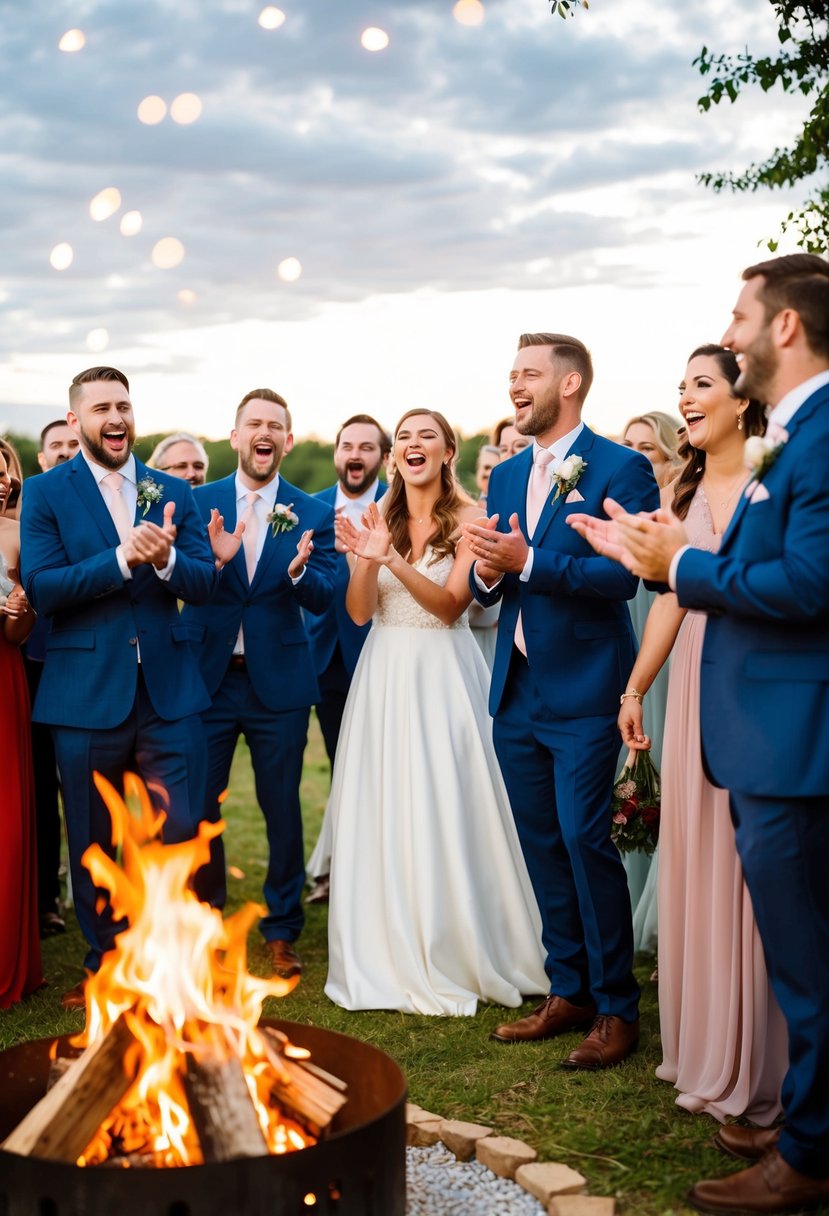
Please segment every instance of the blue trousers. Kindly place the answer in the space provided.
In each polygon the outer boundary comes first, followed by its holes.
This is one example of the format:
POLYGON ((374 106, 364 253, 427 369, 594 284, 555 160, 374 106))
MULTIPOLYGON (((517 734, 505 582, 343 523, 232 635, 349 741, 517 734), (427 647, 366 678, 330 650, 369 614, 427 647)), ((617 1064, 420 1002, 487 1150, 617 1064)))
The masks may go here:
POLYGON ((770 981, 787 1023, 789 1039, 789 1067, 782 1090, 785 1123, 779 1143, 781 1155, 796 1171, 815 1177, 829 1177, 829 799, 823 798, 776 800, 731 792, 731 811, 736 833, 736 842, 765 954, 770 981))
MULTIPOLYGON (((221 817, 220 794, 227 788, 234 751, 240 735, 244 735, 250 750, 257 798, 265 819, 269 856, 263 892, 268 911, 259 926, 265 940, 296 940, 304 924, 301 896, 305 881, 303 838, 299 792, 310 707, 279 712, 267 708, 256 695, 246 671, 229 670, 216 692, 210 709, 203 714, 208 753, 205 817, 213 823, 221 817)), ((210 865, 201 873, 196 887, 201 897, 222 908, 226 893, 223 846, 214 840, 210 865)))
POLYGON ((102 953, 111 948, 116 934, 124 925, 113 920, 106 893, 96 887, 80 859, 90 843, 97 843, 113 857, 111 817, 92 782, 92 773, 98 771, 122 794, 124 772, 135 771, 147 785, 160 786, 166 791, 167 803, 152 791, 154 804, 168 813, 163 832, 164 842, 176 843, 194 836, 203 813, 206 756, 204 731, 198 714, 167 722, 155 713, 140 672, 135 702, 126 720, 115 728, 99 730, 53 726, 53 736, 63 795, 75 912, 89 949, 83 965, 97 971, 102 953))
MULTIPOLYGON (((494 742, 529 874, 541 913, 543 943, 547 953, 546 968, 553 992, 578 1005, 594 999, 599 1013, 617 1015, 630 1022, 637 1018, 639 989, 632 972, 633 946, 630 900, 622 860, 610 837, 611 824, 610 801, 618 754, 618 734, 615 715, 575 718, 554 716, 539 695, 531 669, 517 650, 513 655, 505 695, 494 721, 494 742)), ((566 716, 566 690, 562 691, 562 714, 566 716)))

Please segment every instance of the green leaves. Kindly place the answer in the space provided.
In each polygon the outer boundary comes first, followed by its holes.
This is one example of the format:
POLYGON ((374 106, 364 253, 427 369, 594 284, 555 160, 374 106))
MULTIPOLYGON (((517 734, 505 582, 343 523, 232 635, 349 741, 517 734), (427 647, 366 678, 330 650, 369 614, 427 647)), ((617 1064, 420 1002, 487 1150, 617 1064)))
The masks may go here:
POLYGON ((551 13, 557 13, 560 17, 564 19, 575 15, 575 9, 580 6, 586 10, 589 9, 589 0, 550 0, 551 6, 551 13))

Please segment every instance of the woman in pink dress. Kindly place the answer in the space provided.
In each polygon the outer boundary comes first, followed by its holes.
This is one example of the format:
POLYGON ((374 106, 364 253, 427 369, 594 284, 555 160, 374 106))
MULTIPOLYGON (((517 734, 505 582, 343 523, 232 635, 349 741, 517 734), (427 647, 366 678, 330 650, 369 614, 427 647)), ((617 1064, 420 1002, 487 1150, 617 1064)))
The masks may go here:
POLYGON ((17 489, 9 471, 5 455, 0 451, 0 775, 0 829, 3 843, 0 852, 0 1009, 10 1006, 42 984, 36 881, 36 851, 33 778, 30 746, 28 689, 19 648, 35 622, 19 579, 19 525, 6 515, 6 506, 17 489))
MULTIPOLYGON (((703 771, 699 722, 699 678, 706 614, 680 608, 673 593, 658 596, 648 617, 639 655, 630 676, 618 721, 624 745, 636 749, 648 748, 651 742, 644 733, 641 701, 670 653, 671 659, 663 750, 658 889, 659 949, 659 1001, 663 1059, 656 1076, 673 1083, 679 1093, 677 1104, 692 1112, 705 1111, 723 1123, 727 1117, 745 1116, 766 1127, 780 1114, 780 1088, 787 1065, 785 1026, 769 985, 762 948, 737 854, 727 792, 711 786, 703 771)), ((687 461, 680 475, 663 493, 663 504, 684 520, 691 545, 716 552, 749 476, 744 459, 745 438, 764 430, 764 410, 758 403, 733 395, 739 369, 734 353, 718 346, 703 346, 692 352, 678 402, 688 436, 679 453, 687 461)))

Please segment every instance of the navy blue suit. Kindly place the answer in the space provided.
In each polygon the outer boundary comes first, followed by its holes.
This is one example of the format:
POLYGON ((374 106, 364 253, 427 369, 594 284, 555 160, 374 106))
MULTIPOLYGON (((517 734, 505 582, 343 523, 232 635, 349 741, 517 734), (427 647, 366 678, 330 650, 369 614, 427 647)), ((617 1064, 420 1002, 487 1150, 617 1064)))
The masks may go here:
MULTIPOLYGON (((233 755, 239 735, 244 733, 250 748, 258 801, 265 817, 270 858, 263 891, 268 911, 260 926, 266 940, 295 940, 302 928, 301 894, 305 879, 299 788, 310 707, 319 695, 301 609, 314 614, 324 611, 331 602, 336 564, 332 509, 280 478, 276 502, 291 505, 300 522, 293 530, 273 536, 269 524, 252 583, 248 579, 243 548, 222 570, 218 590, 209 605, 184 608, 183 619, 199 638, 202 675, 214 702, 203 716, 208 745, 206 818, 219 819, 219 796, 227 787, 233 755), (287 572, 302 531, 314 528, 314 550, 302 578, 295 586, 287 572), (244 630, 245 669, 230 664, 240 627, 244 630)), ((196 502, 205 522, 214 506, 223 515, 227 530, 235 528, 237 514, 235 475, 195 490, 196 502)), ((216 842, 210 866, 200 880, 200 893, 219 907, 225 899, 224 860, 220 842, 216 842)))
MULTIPOLYGON (((52 726, 64 798, 74 899, 79 922, 90 947, 85 964, 94 970, 102 952, 110 947, 116 930, 108 913, 96 914, 97 891, 79 859, 93 840, 110 849, 111 830, 108 816, 90 778, 96 769, 119 788, 126 768, 134 767, 145 780, 167 791, 165 839, 170 842, 189 838, 197 827, 203 807, 204 739, 199 715, 210 702, 191 647, 188 627, 180 620, 177 601, 205 602, 218 582, 213 557, 188 483, 151 471, 163 498, 137 519, 162 524, 165 503, 175 501, 176 559, 171 578, 164 582, 144 563, 132 569, 132 579, 124 580, 116 558, 119 536, 87 462, 80 454, 27 483, 21 522, 21 564, 27 593, 37 611, 51 619, 44 664, 32 719, 52 726)), ((136 459, 136 479, 140 481, 151 472, 136 459)))
MULTIPOLYGON (((325 611, 316 616, 306 616, 306 627, 315 671, 319 682, 320 694, 316 709, 330 764, 333 766, 344 707, 350 684, 361 650, 371 626, 370 622, 363 626, 356 625, 347 612, 345 602, 350 576, 350 568, 345 554, 337 552, 334 599, 325 611)), ((334 508, 336 504, 338 482, 314 495, 321 501, 334 508)), ((375 495, 375 502, 386 492, 386 484, 379 481, 375 495)))
POLYGON ((741 498, 717 555, 688 549, 677 566, 677 595, 682 606, 708 612, 701 668, 701 721, 704 758, 713 781, 730 791, 736 841, 765 952, 770 979, 789 1028, 789 1069, 782 1088, 785 1122, 779 1145, 782 1156, 795 1170, 817 1177, 829 1176, 829 781, 829 489, 826 473, 829 444, 829 385, 822 386, 798 409, 787 428, 789 436, 752 499, 741 498))
POLYGON ((638 988, 632 973, 633 946, 630 905, 624 868, 610 837, 610 798, 618 751, 617 717, 620 696, 635 656, 635 639, 626 602, 636 593, 637 579, 611 560, 599 557, 565 522, 571 510, 602 514, 602 501, 609 494, 634 512, 656 508, 659 496, 650 464, 640 456, 583 428, 570 451, 587 461, 576 489, 582 500, 566 503, 564 494, 554 503, 552 490, 531 539, 527 535, 526 496, 533 455, 531 447, 493 468, 488 494, 487 512, 499 515, 499 530, 508 531, 513 512, 534 551, 531 577, 525 582, 510 572, 488 595, 481 592, 471 574, 472 593, 485 606, 502 599, 490 697, 496 749, 533 887, 539 904, 551 991, 578 1005, 594 1000, 599 1012, 633 1020, 637 1017, 638 988), (520 609, 527 652, 526 660, 512 642, 520 609))

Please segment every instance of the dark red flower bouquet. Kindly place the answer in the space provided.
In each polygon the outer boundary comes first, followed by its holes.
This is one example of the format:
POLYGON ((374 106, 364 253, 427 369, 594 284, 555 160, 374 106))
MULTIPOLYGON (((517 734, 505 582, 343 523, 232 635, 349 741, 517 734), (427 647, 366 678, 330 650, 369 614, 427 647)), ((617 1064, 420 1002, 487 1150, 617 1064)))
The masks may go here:
POLYGON ((640 850, 652 855, 657 845, 659 829, 661 796, 660 777, 650 757, 649 751, 638 751, 630 750, 626 763, 613 787, 611 803, 612 819, 611 838, 621 853, 640 850))

